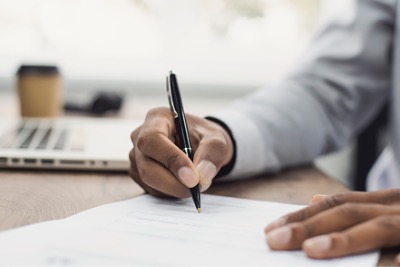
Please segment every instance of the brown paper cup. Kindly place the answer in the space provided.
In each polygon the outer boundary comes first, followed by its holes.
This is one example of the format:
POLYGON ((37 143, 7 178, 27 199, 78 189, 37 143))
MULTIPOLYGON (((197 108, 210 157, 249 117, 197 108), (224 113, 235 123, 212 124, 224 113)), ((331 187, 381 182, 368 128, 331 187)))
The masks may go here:
POLYGON ((62 80, 57 67, 53 66, 22 65, 18 70, 17 75, 17 87, 20 105, 20 112, 22 117, 55 117, 61 115, 62 105, 62 80))

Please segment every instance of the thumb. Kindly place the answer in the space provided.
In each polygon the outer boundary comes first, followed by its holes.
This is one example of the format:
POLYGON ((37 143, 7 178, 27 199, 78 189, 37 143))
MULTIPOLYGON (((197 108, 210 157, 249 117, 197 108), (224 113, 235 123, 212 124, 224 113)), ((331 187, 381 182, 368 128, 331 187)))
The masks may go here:
POLYGON ((232 158, 232 154, 228 145, 225 140, 221 140, 213 138, 209 140, 202 140, 199 145, 194 156, 194 163, 197 169, 199 176, 199 181, 200 185, 202 185, 204 189, 211 185, 212 180, 217 174, 223 165, 229 162, 230 158, 232 158))
POLYGON ((200 119, 198 123, 196 139, 198 142, 196 150, 193 158, 193 162, 196 167, 199 177, 199 183, 202 187, 202 191, 205 191, 211 184, 212 180, 218 173, 221 168, 232 160, 234 153, 234 142, 231 135, 227 129, 214 121, 204 119, 200 119))
POLYGON ((400 266, 400 253, 398 254, 397 255, 395 259, 395 264, 396 266, 400 266))
POLYGON ((216 164, 206 159, 202 159, 198 165, 196 166, 198 173, 200 177, 200 181, 199 182, 202 186, 206 187, 211 184, 212 179, 217 175, 218 171, 216 164))

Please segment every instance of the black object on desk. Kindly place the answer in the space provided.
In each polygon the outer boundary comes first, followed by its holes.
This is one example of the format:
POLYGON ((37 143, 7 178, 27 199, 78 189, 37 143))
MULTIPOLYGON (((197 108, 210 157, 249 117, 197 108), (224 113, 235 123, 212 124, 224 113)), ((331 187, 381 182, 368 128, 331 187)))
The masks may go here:
POLYGON ((82 112, 89 113, 94 115, 101 116, 108 112, 112 112, 116 113, 120 110, 123 102, 123 98, 120 94, 112 92, 102 92, 100 91, 95 94, 90 102, 83 105, 81 105, 68 101, 64 105, 64 110, 74 112, 82 112))
MULTIPOLYGON (((176 75, 171 71, 167 77, 167 89, 168 97, 170 108, 174 115, 175 126, 179 140, 180 147, 187 156, 193 161, 193 153, 190 141, 186 119, 184 111, 181 97, 177 80, 176 75)), ((199 183, 190 190, 195 206, 199 213, 201 209, 200 188, 199 183)))

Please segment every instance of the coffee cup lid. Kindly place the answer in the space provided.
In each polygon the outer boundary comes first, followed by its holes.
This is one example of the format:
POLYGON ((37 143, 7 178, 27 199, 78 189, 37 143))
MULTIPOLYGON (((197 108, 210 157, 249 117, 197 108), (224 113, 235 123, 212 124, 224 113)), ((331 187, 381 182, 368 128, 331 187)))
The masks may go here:
POLYGON ((47 65, 21 65, 17 71, 17 75, 21 76, 22 75, 48 75, 59 74, 59 71, 57 66, 47 65))

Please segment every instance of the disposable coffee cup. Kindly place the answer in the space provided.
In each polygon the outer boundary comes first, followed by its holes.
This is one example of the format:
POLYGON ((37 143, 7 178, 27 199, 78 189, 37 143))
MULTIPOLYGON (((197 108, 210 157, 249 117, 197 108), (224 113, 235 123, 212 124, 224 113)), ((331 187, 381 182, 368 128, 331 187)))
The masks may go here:
POLYGON ((62 79, 59 70, 57 66, 43 65, 21 65, 17 72, 17 87, 20 106, 20 113, 22 117, 55 117, 60 115, 62 110, 62 79))

